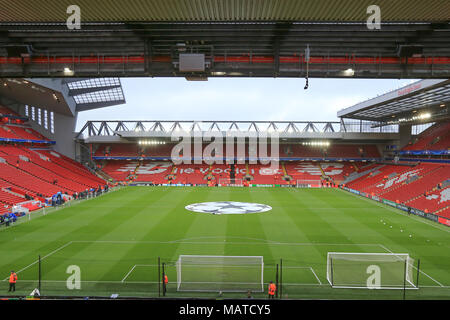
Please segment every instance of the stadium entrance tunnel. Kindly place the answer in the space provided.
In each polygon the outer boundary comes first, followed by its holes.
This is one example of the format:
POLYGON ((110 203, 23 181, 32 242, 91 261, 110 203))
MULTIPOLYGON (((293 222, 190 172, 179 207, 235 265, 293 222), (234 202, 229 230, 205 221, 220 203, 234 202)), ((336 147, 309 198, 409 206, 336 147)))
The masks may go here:
POLYGON ((229 214, 242 214, 259 213, 266 212, 272 210, 271 206, 263 204, 243 202, 225 201, 221 201, 217 202, 210 202, 196 203, 188 205, 184 208, 190 211, 202 213, 207 213, 216 215, 229 214))

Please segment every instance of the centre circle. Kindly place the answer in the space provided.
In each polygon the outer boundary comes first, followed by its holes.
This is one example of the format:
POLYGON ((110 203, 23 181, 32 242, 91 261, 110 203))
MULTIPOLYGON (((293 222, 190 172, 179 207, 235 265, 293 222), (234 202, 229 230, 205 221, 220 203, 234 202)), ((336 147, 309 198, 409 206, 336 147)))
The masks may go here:
POLYGON ((196 203, 188 205, 184 208, 190 211, 203 213, 216 214, 239 214, 260 213, 268 211, 272 209, 272 207, 264 204, 243 202, 227 201, 220 201, 216 202, 210 202, 196 203))

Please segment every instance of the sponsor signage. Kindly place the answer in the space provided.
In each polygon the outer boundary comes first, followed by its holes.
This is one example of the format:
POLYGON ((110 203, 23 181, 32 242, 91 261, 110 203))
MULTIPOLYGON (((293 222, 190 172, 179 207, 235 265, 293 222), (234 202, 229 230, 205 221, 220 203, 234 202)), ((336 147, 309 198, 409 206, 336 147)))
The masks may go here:
MULTIPOLYGON (((422 211, 415 208, 411 208, 411 213, 415 215, 420 216, 429 220, 442 223, 448 225, 448 224, 450 220, 436 216, 436 215, 430 213, 426 213, 422 211), (445 219, 442 222, 438 219, 445 219)), ((407 206, 406 206, 402 204, 398 204, 390 200, 385 199, 381 199, 375 196, 372 196, 372 199, 379 201, 385 204, 396 208, 401 210, 406 211, 408 210, 407 206)), ((343 189, 356 194, 360 195, 364 194, 355 190, 347 188, 348 187, 343 187, 343 189)))
POLYGON ((438 222, 445 225, 450 226, 450 220, 446 218, 440 217, 438 217, 438 222))

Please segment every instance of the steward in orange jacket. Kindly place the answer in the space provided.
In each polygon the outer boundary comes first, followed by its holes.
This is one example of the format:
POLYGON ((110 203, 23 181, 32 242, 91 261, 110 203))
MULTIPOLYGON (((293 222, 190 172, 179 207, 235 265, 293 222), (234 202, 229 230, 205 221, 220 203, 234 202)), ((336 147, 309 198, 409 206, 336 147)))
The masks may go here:
POLYGON ((17 279, 17 274, 13 271, 11 271, 11 273, 9 277, 9 291, 7 292, 15 291, 15 284, 16 284, 18 277, 17 279))
POLYGON ((274 299, 274 298, 276 291, 276 286, 271 280, 268 288, 268 294, 269 299, 274 299))

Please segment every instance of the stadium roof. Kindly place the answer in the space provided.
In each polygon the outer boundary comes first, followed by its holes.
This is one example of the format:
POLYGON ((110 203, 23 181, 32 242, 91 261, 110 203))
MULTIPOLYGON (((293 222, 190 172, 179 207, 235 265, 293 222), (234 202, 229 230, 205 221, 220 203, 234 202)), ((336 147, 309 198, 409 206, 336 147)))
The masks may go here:
POLYGON ((399 89, 384 94, 339 111, 337 115, 342 118, 349 118, 383 122, 386 124, 428 122, 449 118, 450 100, 450 79, 429 79, 427 80, 421 80, 399 89))
POLYGON ((84 79, 76 78, 64 79, 5 78, 1 80, 0 91, 0 96, 25 104, 41 108, 58 113, 70 116, 74 116, 76 112, 89 110, 97 108, 112 106, 125 103, 125 99, 119 78, 106 78, 84 79))
POLYGON ((73 96, 77 107, 77 111, 83 111, 126 103, 125 98, 119 78, 101 78, 79 79, 73 79, 65 80, 62 82, 66 83, 69 89, 69 96, 73 96))
POLYGON ((194 137, 220 137, 224 138, 235 137, 248 138, 278 136, 282 141, 303 141, 310 139, 331 140, 364 141, 377 142, 398 139, 398 131, 388 127, 372 128, 372 123, 363 123, 352 121, 331 122, 321 121, 232 121, 214 120, 210 121, 168 120, 108 120, 106 121, 88 121, 78 133, 76 138, 88 143, 114 143, 144 140, 155 141, 177 141, 180 136, 187 137, 186 135, 194 137))
POLYGON ((450 78, 450 0, 420 0, 377 0, 381 10, 381 30, 367 29, 367 7, 373 3, 367 0, 343 0, 339 1, 311 0, 205 0, 189 1, 185 0, 157 1, 80 0, 76 2, 81 10, 81 29, 69 30, 66 25, 67 7, 73 3, 67 0, 23 1, 0 0, 0 77, 65 77, 63 70, 70 67, 75 77, 132 77, 141 76, 164 77, 183 77, 200 80, 209 77, 306 77, 306 48, 310 47, 309 77, 402 78, 450 78), (201 71, 187 71, 180 68, 180 55, 191 53, 205 55, 201 71))
MULTIPOLYGON (((366 21, 367 17, 366 11, 367 7, 374 4, 372 0, 342 0, 338 1, 320 0, 203 0, 190 1, 186 0, 134 0, 130 1, 118 0, 78 0, 74 3, 81 8, 83 22, 141 22, 222 21, 344 21, 349 22, 360 21, 366 21)), ((67 8, 75 2, 67 0, 21 1, 0 0, 0 22, 65 22, 67 18, 67 8)), ((375 3, 382 8, 382 21, 415 21, 440 22, 449 20, 450 4, 447 0, 379 0, 375 3)))

